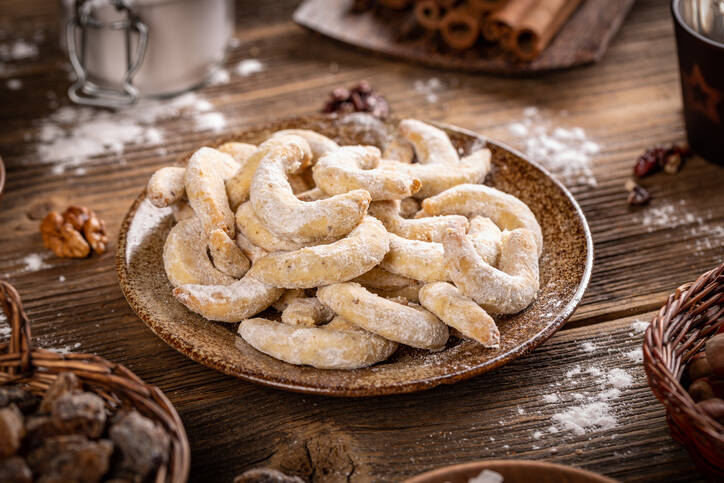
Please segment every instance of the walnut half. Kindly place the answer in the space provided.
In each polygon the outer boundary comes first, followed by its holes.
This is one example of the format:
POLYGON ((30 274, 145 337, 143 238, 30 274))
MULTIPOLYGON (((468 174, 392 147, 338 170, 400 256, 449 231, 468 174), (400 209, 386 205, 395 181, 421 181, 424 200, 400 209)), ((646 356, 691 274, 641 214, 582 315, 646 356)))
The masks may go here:
POLYGON ((75 206, 70 206, 62 215, 56 211, 49 212, 41 222, 40 229, 45 247, 53 251, 60 258, 85 258, 91 253, 91 249, 99 254, 105 253, 107 245, 107 238, 104 222, 91 210, 85 207, 75 206))

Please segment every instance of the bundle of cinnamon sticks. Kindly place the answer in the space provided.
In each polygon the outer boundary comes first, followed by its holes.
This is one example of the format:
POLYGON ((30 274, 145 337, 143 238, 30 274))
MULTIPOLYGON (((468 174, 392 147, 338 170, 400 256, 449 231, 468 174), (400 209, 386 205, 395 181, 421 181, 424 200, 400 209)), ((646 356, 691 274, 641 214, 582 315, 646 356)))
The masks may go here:
POLYGON ((538 57, 582 1, 580 0, 378 0, 381 5, 391 8, 400 9, 413 8, 416 21, 425 29, 439 32, 441 38, 449 46, 458 50, 464 50, 473 47, 481 36, 486 42, 498 43, 502 49, 510 53, 516 58, 523 61, 530 61, 538 57))

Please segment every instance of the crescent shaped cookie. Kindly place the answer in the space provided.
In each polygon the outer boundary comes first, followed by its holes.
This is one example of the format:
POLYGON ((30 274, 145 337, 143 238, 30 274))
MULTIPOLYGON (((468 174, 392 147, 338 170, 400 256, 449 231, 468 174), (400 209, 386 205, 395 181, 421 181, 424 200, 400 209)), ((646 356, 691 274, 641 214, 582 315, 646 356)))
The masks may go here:
POLYGON ((417 120, 411 119, 405 119, 399 122, 398 129, 402 136, 406 139, 413 145, 419 164, 423 164, 438 163, 450 165, 457 165, 459 162, 459 157, 457 151, 444 131, 433 126, 417 120))
POLYGON ((316 201, 308 202, 302 201, 295 196, 286 178, 286 174, 293 172, 300 168, 305 154, 304 146, 309 149, 308 144, 303 139, 293 136, 278 137, 282 142, 270 149, 261 161, 253 177, 250 190, 250 198, 255 213, 267 228, 278 236, 300 243, 306 243, 339 238, 347 234, 360 223, 366 212, 370 201, 370 194, 364 190, 357 190, 316 201))
POLYGON ((458 229, 449 229, 443 241, 450 277, 457 287, 489 313, 500 314, 511 314, 519 312, 527 307, 534 300, 539 287, 539 273, 537 249, 533 234, 524 228, 502 233, 502 238, 498 269, 483 261, 470 240, 458 229))
POLYGON ((315 297, 298 297, 289 301, 282 313, 281 320, 285 325, 314 327, 329 322, 334 316, 334 312, 328 307, 323 304, 315 297))
POLYGON ((277 236, 266 228, 256 215, 250 202, 245 202, 240 205, 235 213, 237 231, 242 234, 253 244, 269 252, 298 250, 305 245, 297 243, 290 240, 284 239, 277 236))
POLYGON ((418 309, 389 300, 369 292, 359 284, 347 282, 321 287, 317 292, 317 298, 345 319, 364 329, 390 340, 414 347, 425 349, 441 349, 447 341, 449 335, 447 327, 435 315, 423 309, 418 309))
POLYGON ((368 271, 380 263, 389 249, 388 234, 381 222, 371 217, 366 218, 344 238, 332 243, 303 248, 296 251, 271 253, 257 261, 246 274, 270 285, 286 288, 311 288, 337 282, 350 280, 368 271))
POLYGON ((313 159, 314 162, 326 154, 339 148, 340 146, 333 140, 321 134, 311 130, 303 129, 288 129, 286 130, 281 130, 274 133, 274 137, 293 135, 298 136, 306 140, 310 147, 313 159))
POLYGON ((344 193, 356 189, 363 189, 369 192, 372 200, 389 200, 405 198, 410 196, 418 191, 421 185, 420 181, 405 173, 386 169, 377 169, 381 155, 378 148, 371 146, 345 146, 328 153, 319 159, 313 170, 313 177, 317 186, 327 193, 334 195, 344 193))
POLYGON ((419 303, 419 290, 423 284, 422 282, 414 281, 414 283, 406 287, 395 289, 379 289, 372 287, 365 287, 371 292, 387 299, 406 299, 408 302, 419 303))
POLYGON ((369 215, 373 216, 380 220, 388 231, 407 239, 424 241, 441 242, 447 228, 452 225, 458 225, 463 227, 467 230, 469 224, 466 217, 459 215, 450 215, 420 218, 418 219, 408 219, 401 216, 399 210, 401 204, 397 201, 377 201, 371 203, 368 211, 369 215))
POLYGON ((173 290, 173 295, 190 310, 201 315, 207 319, 223 322, 237 322, 253 316, 267 308, 283 294, 282 289, 267 285, 253 278, 249 277, 248 273, 243 278, 228 285, 205 285, 189 284, 178 287, 173 290))
POLYGON ((168 207, 181 200, 185 194, 185 186, 184 182, 186 169, 181 167, 164 167, 157 170, 151 177, 147 185, 147 196, 150 202, 155 206, 159 208, 168 207))
POLYGON ((229 155, 208 147, 202 147, 191 156, 185 174, 185 188, 189 203, 201 221, 206 233, 210 234, 214 229, 222 229, 230 238, 234 238, 235 233, 234 216, 230 208, 223 180, 232 175, 238 166, 229 155))
MULTIPOLYGON (((186 195, 185 186, 185 178, 186 168, 180 167, 163 167, 156 171, 150 179, 147 185, 147 195, 152 204, 159 208, 171 206, 181 200, 186 195)), ((223 173, 226 177, 230 177, 239 167, 239 158, 233 156, 234 165, 229 158, 223 161, 226 165, 223 173)), ((229 144, 242 144, 240 143, 226 143, 229 144)), ((251 145, 243 145, 248 146, 254 147, 251 145)))
POLYGON ((239 335, 254 348, 270 356, 288 363, 298 365, 307 365, 320 369, 355 369, 369 366, 389 358, 397 348, 397 344, 368 332, 360 330, 335 330, 322 327, 295 327, 261 318, 243 320, 238 329, 239 335))
POLYGON ((420 180, 422 185, 418 192, 412 195, 416 198, 423 199, 437 194, 457 185, 468 183, 482 183, 490 170, 491 164, 491 152, 487 149, 480 149, 463 158, 456 166, 447 168, 439 163, 423 164, 407 164, 384 160, 380 164, 381 168, 405 173, 420 180))
POLYGON ((209 253, 215 267, 227 274, 235 278, 240 278, 247 272, 250 267, 250 261, 244 254, 234 241, 220 228, 211 232, 208 238, 209 253))
POLYGON ((352 280, 368 288, 372 288, 386 290, 394 290, 407 287, 416 283, 416 281, 387 271, 377 266, 352 280))
POLYGON ((489 218, 477 216, 470 221, 470 227, 468 231, 468 237, 471 241, 476 251, 485 262, 493 266, 497 267, 502 233, 498 226, 489 218))
POLYGON ((380 267, 392 273, 416 280, 428 282, 437 281, 448 281, 449 277, 447 272, 443 247, 441 243, 411 240, 389 233, 389 251, 380 263, 380 267))
POLYGON ((252 144, 237 142, 228 142, 219 146, 217 149, 222 152, 230 155, 240 166, 256 151, 257 147, 252 144))
POLYGON ((421 305, 438 317, 447 325, 456 329, 465 336, 472 339, 489 348, 499 348, 500 336, 499 331, 493 319, 478 305, 470 298, 461 293, 454 285, 446 282, 436 282, 424 285, 419 292, 419 298, 421 305))
POLYGON ((397 161, 403 163, 409 164, 413 162, 415 154, 413 146, 410 142, 398 135, 392 137, 385 146, 383 151, 382 156, 385 159, 397 161))
MULTIPOLYGON (((243 162, 234 175, 225 182, 226 189, 229 202, 231 209, 236 210, 240 204, 249 199, 251 183, 254 175, 261 161, 268 153, 272 149, 276 147, 285 145, 289 143, 289 136, 280 136, 274 136, 264 142, 247 158, 243 162)), ((312 155, 308 144, 302 144, 301 164, 300 168, 311 164, 312 160, 312 155)), ((295 138, 299 141, 299 136, 295 138)))
POLYGON ((198 218, 192 217, 178 222, 170 231, 164 244, 163 255, 164 268, 169 281, 172 286, 176 287, 187 284, 212 285, 227 285, 236 281, 234 278, 222 272, 213 266, 207 254, 207 237, 198 218))
POLYGON ((537 254, 540 255, 543 247, 543 238, 541 228, 535 216, 527 205, 514 196, 485 185, 473 184, 462 184, 449 189, 422 202, 422 216, 428 216, 450 214, 457 214, 472 218, 476 216, 488 217, 499 227, 504 230, 527 229, 533 234, 537 247, 537 254))

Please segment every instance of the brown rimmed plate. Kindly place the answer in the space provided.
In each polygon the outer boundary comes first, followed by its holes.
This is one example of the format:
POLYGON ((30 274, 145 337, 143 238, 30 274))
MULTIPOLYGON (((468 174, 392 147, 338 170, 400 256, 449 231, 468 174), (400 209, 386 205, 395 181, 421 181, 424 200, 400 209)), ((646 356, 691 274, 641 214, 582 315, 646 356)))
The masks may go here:
MULTIPOLYGON (((593 247, 589 229, 582 211, 569 192, 542 168, 511 149, 472 132, 441 124, 462 153, 487 143, 493 154, 493 168, 485 183, 518 197, 528 204, 537 217, 543 229, 544 249, 540 262, 541 288, 536 301, 522 313, 500 319, 501 345, 499 349, 486 349, 476 343, 451 338, 445 350, 435 353, 403 347, 387 361, 368 368, 350 371, 314 369, 310 367, 290 365, 258 352, 236 335, 237 325, 211 322, 189 311, 174 299, 163 268, 162 255, 164 240, 173 223, 171 209, 157 209, 148 202, 144 191, 134 202, 121 225, 117 254, 117 270, 122 291, 131 306, 152 331, 174 348, 196 361, 227 374, 260 384, 291 391, 339 396, 370 396, 414 392, 467 379, 498 367, 527 353, 546 340, 565 323, 580 302, 590 277, 593 257, 593 247)), ((392 121, 383 124, 368 116, 352 115, 341 117, 316 115, 272 122, 209 141, 207 145, 216 146, 231 139, 258 144, 277 130, 295 128, 313 129, 345 144, 381 144, 394 125, 392 121)))
POLYGON ((430 471, 409 479, 404 483, 465 483, 479 475, 486 469, 498 473, 502 476, 505 483, 527 483, 533 481, 537 483, 615 483, 615 480, 587 471, 567 466, 545 462, 518 460, 490 460, 454 465, 430 471))

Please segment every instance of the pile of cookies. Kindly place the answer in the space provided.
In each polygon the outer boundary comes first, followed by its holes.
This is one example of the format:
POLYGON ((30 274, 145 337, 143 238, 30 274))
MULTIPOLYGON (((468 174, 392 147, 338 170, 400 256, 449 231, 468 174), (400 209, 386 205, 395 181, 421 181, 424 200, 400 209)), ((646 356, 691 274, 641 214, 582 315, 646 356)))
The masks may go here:
POLYGON ((483 147, 461 158, 444 131, 415 119, 402 120, 382 151, 375 146, 342 146, 315 131, 296 129, 277 132, 259 146, 231 141, 215 149, 204 147, 193 153, 186 167, 165 167, 154 173, 147 186, 147 198, 157 207, 173 207, 177 223, 168 234, 163 253, 164 267, 177 301, 209 320, 239 324, 239 335, 257 350, 288 363, 331 369, 352 369, 372 365, 390 357, 400 344, 427 350, 444 349, 450 333, 496 349, 501 336, 492 315, 518 313, 535 299, 539 286, 538 260, 542 249, 542 230, 528 206, 514 196, 482 184, 491 166, 491 152, 483 147), (253 318, 263 310, 269 318, 253 318))

